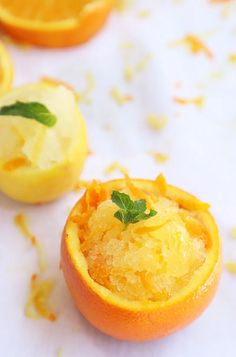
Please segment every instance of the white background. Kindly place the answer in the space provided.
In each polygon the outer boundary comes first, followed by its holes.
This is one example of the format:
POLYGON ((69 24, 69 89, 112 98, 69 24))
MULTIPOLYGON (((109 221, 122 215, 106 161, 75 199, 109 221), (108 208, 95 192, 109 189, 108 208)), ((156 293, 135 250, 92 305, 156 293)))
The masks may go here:
MULTIPOLYGON (((97 87, 91 94, 91 105, 80 104, 88 126, 90 147, 93 153, 88 159, 82 177, 84 179, 106 179, 119 175, 105 176, 103 171, 107 165, 116 160, 128 168, 131 176, 153 178, 162 171, 170 183, 177 185, 197 195, 203 200, 211 203, 212 211, 218 222, 223 244, 224 261, 236 260, 236 241, 230 237, 229 232, 236 222, 236 65, 226 61, 229 53, 236 53, 236 11, 235 2, 228 9, 222 5, 211 5, 205 0, 172 0, 139 0, 125 14, 114 13, 103 31, 89 43, 81 47, 63 50, 22 49, 13 44, 9 46, 15 64, 15 84, 37 81, 43 74, 69 81, 79 91, 86 87, 85 72, 92 71, 97 87), (170 43, 183 37, 187 33, 199 35, 215 55, 212 61, 203 54, 193 55, 184 46, 174 47, 170 43), (131 84, 123 80, 123 71, 125 63, 123 45, 130 41, 134 46, 128 55, 130 63, 136 64, 151 52, 153 58, 143 72, 137 73, 131 84), (161 132, 155 132, 148 127, 145 119, 150 113, 165 114, 169 117, 169 123, 161 132), (186 98, 204 95, 206 102, 202 109, 191 106, 181 106, 174 103, 173 98, 176 94, 186 98), (134 97, 133 102, 121 107, 110 97, 110 89, 115 86, 119 87, 121 91, 134 97), (159 165, 146 153, 151 149, 170 155, 170 161, 159 165), (151 17, 140 18, 139 11, 146 9, 151 10, 151 17), (183 86, 178 90, 175 85, 178 80, 183 86), (106 130, 108 122, 111 130, 106 130)), ((225 270, 216 297, 206 312, 190 326, 170 337, 150 343, 132 343, 120 342, 102 334, 89 325, 75 308, 65 285, 62 274, 59 269, 59 252, 60 238, 64 223, 70 209, 79 197, 77 193, 70 193, 60 200, 44 206, 29 206, 14 202, 0 194, 0 282, 1 286, 0 305, 0 356, 9 357, 56 356, 58 350, 62 351, 62 357, 87 356, 153 356, 164 357, 235 356, 236 346, 236 277, 225 270), (47 266, 45 277, 55 278, 56 285, 51 300, 58 315, 58 321, 53 323, 44 320, 31 321, 24 316, 24 305, 27 297, 30 277, 37 269, 37 259, 34 249, 13 224, 13 218, 19 212, 26 213, 31 230, 41 242, 46 252, 47 266)))

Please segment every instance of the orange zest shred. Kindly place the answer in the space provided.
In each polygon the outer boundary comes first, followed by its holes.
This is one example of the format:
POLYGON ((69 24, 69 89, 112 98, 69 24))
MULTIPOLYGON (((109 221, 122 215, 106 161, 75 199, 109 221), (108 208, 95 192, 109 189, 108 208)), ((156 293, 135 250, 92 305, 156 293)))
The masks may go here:
POLYGON ((3 164, 3 169, 7 171, 13 171, 18 169, 19 168, 24 167, 28 165, 28 160, 26 158, 22 157, 19 157, 12 159, 8 161, 3 164))
POLYGON ((236 227, 233 227, 230 232, 231 237, 235 239, 236 239, 236 227))
POLYGON ((52 77, 46 76, 42 76, 40 80, 41 80, 41 82, 48 84, 52 86, 55 86, 62 85, 67 88, 74 93, 76 99, 78 100, 80 99, 80 95, 79 94, 74 87, 70 84, 66 82, 52 77))
POLYGON ((203 106, 205 103, 205 98, 202 96, 197 96, 199 97, 189 99, 181 97, 175 97, 173 98, 176 103, 182 105, 194 105, 198 107, 203 107, 203 106))
POLYGON ((45 270, 45 266, 46 266, 44 253, 42 249, 42 247, 36 238, 29 230, 26 219, 25 215, 20 213, 15 216, 15 223, 22 233, 32 244, 36 249, 38 257, 39 265, 40 272, 43 272, 45 270))
POLYGON ((130 102, 134 99, 133 98, 131 95, 126 95, 122 94, 118 88, 117 87, 113 87, 111 90, 110 94, 117 104, 121 106, 130 102))
POLYGON ((236 64, 236 53, 232 53, 228 55, 228 61, 231 63, 236 64))
POLYGON ((26 303, 25 308, 25 313, 28 318, 35 319, 42 317, 51 321, 56 321, 57 317, 50 309, 47 305, 47 301, 52 290, 54 285, 54 281, 50 280, 39 281, 37 274, 33 274, 31 278, 31 282, 30 286, 31 290, 26 303))
POLYGON ((154 114, 147 116, 147 124, 148 124, 150 128, 157 130, 161 130, 162 129, 167 125, 168 121, 169 121, 167 116, 166 115, 162 115, 158 117, 157 115, 152 115, 154 114))
POLYGON ((104 169, 106 175, 112 174, 113 172, 118 171, 122 174, 127 176, 128 172, 127 168, 126 168, 118 162, 116 161, 115 161, 113 162, 106 167, 105 170, 104 169))
POLYGON ((157 189, 158 195, 164 196, 166 193, 167 187, 167 183, 165 178, 163 174, 159 174, 161 175, 158 175, 155 181, 155 185, 157 189))
POLYGON ((225 266, 228 271, 233 274, 236 274, 236 262, 227 262, 226 264, 225 262, 225 266))
POLYGON ((153 151, 149 151, 148 154, 152 156, 155 161, 155 162, 160 163, 164 163, 168 161, 169 160, 169 156, 163 153, 153 151))
POLYGON ((183 39, 175 41, 173 44, 176 46, 177 45, 184 45, 188 47, 190 51, 194 54, 204 53, 209 59, 213 59, 213 54, 210 49, 206 46, 200 38, 196 36, 191 34, 187 34, 183 39))

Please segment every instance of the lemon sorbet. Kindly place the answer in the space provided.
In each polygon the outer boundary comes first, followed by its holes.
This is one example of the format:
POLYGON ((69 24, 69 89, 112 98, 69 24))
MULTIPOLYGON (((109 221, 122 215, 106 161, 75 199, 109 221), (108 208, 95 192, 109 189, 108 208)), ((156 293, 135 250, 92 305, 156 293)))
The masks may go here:
POLYGON ((168 189, 164 179, 161 175, 153 185, 146 186, 137 180, 133 181, 129 178, 108 184, 101 184, 94 182, 82 198, 79 211, 74 212, 72 219, 78 223, 78 232, 82 253, 85 258, 89 275, 97 283, 119 296, 132 301, 148 301, 153 302, 166 301, 186 286, 204 263, 207 255, 208 233, 199 211, 207 209, 207 205, 194 198, 189 205, 168 194, 168 189))
POLYGON ((38 203, 50 201, 61 196, 75 185, 82 168, 87 152, 87 144, 85 123, 78 109, 74 93, 63 85, 53 86, 46 83, 37 83, 18 87, 0 99, 0 191, 17 200, 30 203, 38 203))

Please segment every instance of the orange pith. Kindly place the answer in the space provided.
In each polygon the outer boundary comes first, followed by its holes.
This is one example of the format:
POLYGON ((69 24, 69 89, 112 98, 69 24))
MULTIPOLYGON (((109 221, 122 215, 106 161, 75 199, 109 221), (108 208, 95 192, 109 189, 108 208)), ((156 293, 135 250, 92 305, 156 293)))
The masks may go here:
MULTIPOLYGON (((90 220, 100 208, 101 202, 104 206, 109 199, 113 190, 125 191, 131 193, 127 188, 127 179, 125 180, 116 180, 101 184, 94 182, 87 190, 85 194, 72 211, 66 224, 62 241, 61 256, 61 264, 64 275, 72 296, 83 315, 95 326, 102 331, 114 337, 125 340, 140 341, 161 337, 170 334, 189 323, 198 316, 207 306, 214 295, 221 271, 220 254, 220 243, 216 225, 208 210, 208 206, 189 194, 177 188, 166 184, 164 195, 160 200, 164 199, 175 202, 179 206, 178 219, 182 219, 186 228, 191 234, 191 238, 200 236, 205 248, 201 251, 206 253, 200 263, 195 266, 195 271, 191 270, 190 276, 179 284, 172 286, 171 294, 167 294, 165 290, 156 292, 155 298, 148 298, 151 284, 146 278, 145 272, 139 272, 138 277, 143 285, 143 290, 148 293, 138 297, 130 287, 129 291, 122 287, 120 294, 111 283, 111 272, 106 272, 107 267, 103 260, 102 254, 97 256, 97 269, 93 267, 89 271, 88 246, 93 254, 96 247, 90 236, 86 234, 90 220), (132 295, 126 295, 127 291, 132 295)), ((154 181, 144 180, 131 180, 131 190, 135 187, 135 193, 140 192, 149 197, 151 205, 163 191, 163 178, 154 181)), ((134 224, 130 229, 136 230, 135 234, 144 234, 143 238, 147 239, 147 235, 157 234, 149 227, 153 224, 147 222, 143 224, 134 224)), ((122 269, 122 258, 118 257, 118 266, 122 269)), ((176 257, 177 271, 181 265, 176 257)), ((121 271, 124 277, 127 272, 121 271)), ((97 228, 99 236, 99 227, 97 223, 97 228)), ((122 254, 128 253, 124 250, 122 254)), ((121 233, 122 241, 124 238, 121 233)))
POLYGON ((19 41, 28 42, 36 45, 50 47, 63 47, 75 45, 87 41, 102 27, 114 4, 114 0, 85 0, 81 1, 67 0, 54 0, 50 1, 44 0, 40 1, 36 0, 26 0, 23 7, 21 0, 0 0, 0 26, 19 41))
POLYGON ((11 86, 13 79, 13 67, 12 62, 7 50, 2 42, 0 40, 0 96, 6 93, 11 87, 11 86))

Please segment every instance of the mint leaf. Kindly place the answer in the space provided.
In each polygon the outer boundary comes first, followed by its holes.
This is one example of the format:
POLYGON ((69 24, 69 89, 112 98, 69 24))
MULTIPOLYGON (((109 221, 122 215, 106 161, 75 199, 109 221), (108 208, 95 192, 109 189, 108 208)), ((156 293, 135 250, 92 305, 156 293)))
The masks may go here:
POLYGON ((149 213, 144 213, 147 209, 147 205, 145 200, 144 199, 136 200, 138 201, 133 201, 127 194, 117 191, 113 191, 111 196, 112 202, 116 204, 120 209, 114 214, 114 217, 121 221, 126 227, 130 224, 133 224, 138 222, 142 220, 146 220, 156 215, 157 213, 155 210, 151 209, 149 213))
POLYGON ((112 200, 116 205, 122 209, 132 209, 134 204, 134 203, 127 194, 119 192, 120 191, 113 191, 111 196, 112 200))
POLYGON ((5 116, 9 115, 16 116, 22 116, 22 117, 30 119, 35 120, 48 127, 51 127, 55 125, 57 121, 57 117, 48 110, 46 106, 40 103, 36 102, 23 102, 17 101, 15 104, 4 106, 0 109, 0 115, 5 116))

